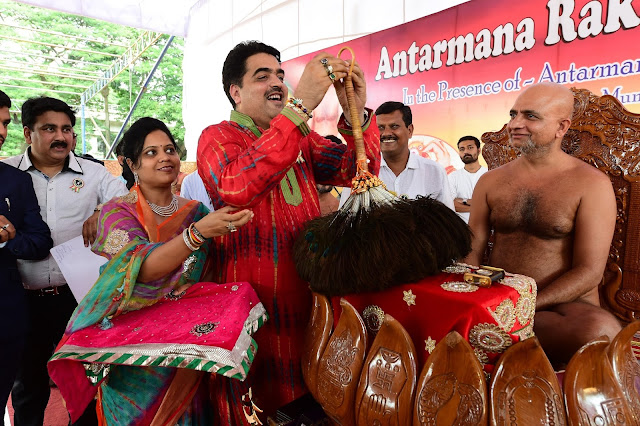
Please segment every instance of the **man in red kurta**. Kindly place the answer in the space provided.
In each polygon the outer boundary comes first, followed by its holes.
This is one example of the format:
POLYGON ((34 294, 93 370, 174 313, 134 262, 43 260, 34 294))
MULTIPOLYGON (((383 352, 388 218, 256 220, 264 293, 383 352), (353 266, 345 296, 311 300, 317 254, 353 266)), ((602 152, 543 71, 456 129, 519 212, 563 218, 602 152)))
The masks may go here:
MULTIPOLYGON (((347 75, 348 63, 326 53, 319 54, 307 64, 298 84, 295 101, 289 101, 279 54, 276 49, 258 42, 246 42, 238 45, 228 55, 223 68, 223 87, 234 108, 230 120, 206 128, 201 135, 198 148, 198 170, 216 208, 226 205, 252 208, 255 215, 249 224, 217 240, 215 250, 220 282, 247 281, 252 284, 271 318, 256 335, 258 353, 246 382, 223 382, 227 379, 217 378, 216 390, 219 394, 221 422, 232 424, 245 420, 240 411, 242 394, 251 385, 255 404, 270 416, 279 407, 306 393, 300 369, 301 347, 311 305, 309 286, 298 277, 292 258, 292 245, 304 223, 320 214, 316 183, 348 186, 356 171, 351 127, 343 115, 337 125, 347 144, 337 144, 310 130, 306 122, 333 83, 343 111, 349 111, 342 81, 347 75)), ((370 171, 377 175, 380 161, 379 136, 373 114, 365 109, 366 91, 364 76, 356 64, 353 75, 357 108, 363 127, 365 147, 370 171)))

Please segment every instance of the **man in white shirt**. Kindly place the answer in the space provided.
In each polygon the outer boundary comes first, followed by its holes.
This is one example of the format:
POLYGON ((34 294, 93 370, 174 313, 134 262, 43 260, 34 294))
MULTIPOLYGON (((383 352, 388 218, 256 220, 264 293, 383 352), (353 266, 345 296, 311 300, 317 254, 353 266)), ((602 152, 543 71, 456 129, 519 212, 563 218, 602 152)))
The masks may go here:
MULTIPOLYGON (((380 137, 380 142, 382 157, 379 176, 389 190, 394 192, 400 197, 414 199, 418 196, 429 196, 441 202, 450 208, 454 208, 453 201, 445 169, 438 163, 409 150, 409 141, 413 134, 412 113, 409 107, 400 102, 389 101, 384 103, 375 111, 380 137)), ((342 206, 350 194, 350 188, 345 188, 341 194, 340 206, 342 206)))
MULTIPOLYGON (((95 238, 98 205, 127 192, 125 185, 114 177, 100 164, 77 157, 72 153, 75 118, 73 110, 62 100, 46 97, 28 99, 22 106, 22 118, 25 140, 29 146, 24 154, 8 158, 4 162, 30 174, 32 179, 42 218, 50 228, 54 245, 60 244, 80 235, 84 236, 86 245, 95 238)), ((26 292, 29 319, 28 332, 22 360, 12 392, 12 401, 15 412, 14 425, 43 425, 44 411, 49 398, 49 381, 46 364, 63 333, 67 323, 77 304, 55 260, 50 255, 41 261, 18 260, 18 266, 26 292)))
POLYGON ((197 170, 185 176, 182 182, 180 196, 187 199, 200 201, 202 203, 212 212, 214 209, 210 198, 202 180, 197 170))
POLYGON ((463 136, 458 142, 458 148, 460 157, 464 164, 464 168, 454 171, 448 176, 454 202, 455 210, 462 219, 468 223, 471 209, 473 191, 480 177, 489 170, 485 167, 481 166, 478 159, 479 155, 480 142, 475 136, 463 136))

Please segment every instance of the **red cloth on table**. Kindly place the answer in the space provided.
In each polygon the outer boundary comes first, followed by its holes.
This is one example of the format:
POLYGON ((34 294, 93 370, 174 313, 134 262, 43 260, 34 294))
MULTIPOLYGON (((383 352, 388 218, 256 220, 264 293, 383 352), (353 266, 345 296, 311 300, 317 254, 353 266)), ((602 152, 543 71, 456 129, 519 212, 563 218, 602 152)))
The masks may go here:
MULTIPOLYGON (((313 132, 305 136, 291 120, 282 114, 274 118, 268 130, 257 129, 248 116, 233 111, 231 119, 203 130, 198 147, 198 169, 215 208, 231 205, 251 208, 255 215, 247 225, 216 240, 212 253, 217 259, 220 280, 248 281, 256 291, 270 318, 255 337, 258 345, 258 353, 245 383, 229 383, 217 377, 214 391, 220 394, 218 410, 226 423, 238 422, 241 391, 239 385, 251 385, 256 405, 271 415, 277 408, 306 393, 300 365, 302 343, 311 305, 309 286, 298 277, 292 258, 292 245, 304 223, 320 215, 316 183, 346 186, 356 173, 353 140, 343 119, 337 124, 348 145, 336 144, 313 132), (295 194, 299 190, 298 199, 284 196, 285 190, 295 194), (227 384, 235 388, 229 392, 227 384)), ((370 172, 377 174, 380 162, 379 137, 374 115, 363 132, 370 172)))
MULTIPOLYGON (((464 283, 462 273, 450 273, 444 272, 436 276, 426 278, 416 283, 407 284, 376 293, 366 293, 345 296, 345 299, 355 307, 362 316, 367 326, 371 342, 375 333, 375 322, 381 319, 375 317, 376 306, 400 322, 410 335, 416 348, 419 371, 435 345, 451 331, 455 330, 470 342, 485 371, 491 374, 494 365, 502 352, 512 344, 533 335, 533 317, 535 313, 535 296, 537 291, 534 279, 518 275, 508 274, 502 283, 495 283, 488 289, 464 283)), ((334 297, 332 303, 336 323, 340 315, 339 297, 334 297)))

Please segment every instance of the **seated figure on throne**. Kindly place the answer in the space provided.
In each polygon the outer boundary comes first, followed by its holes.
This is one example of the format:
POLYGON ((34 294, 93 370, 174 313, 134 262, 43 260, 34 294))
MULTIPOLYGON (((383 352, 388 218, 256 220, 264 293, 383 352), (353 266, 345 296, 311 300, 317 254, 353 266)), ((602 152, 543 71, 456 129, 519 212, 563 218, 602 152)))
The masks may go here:
POLYGON ((596 168, 564 152, 561 148, 563 137, 570 128, 575 99, 569 89, 553 82, 531 86, 519 95, 512 108, 507 129, 511 146, 521 153, 518 158, 485 174, 475 187, 469 225, 473 233, 473 251, 467 258, 468 263, 477 263, 483 258, 491 231, 494 239, 489 264, 533 277, 538 285, 534 331, 552 364, 559 367, 568 362, 572 355, 587 342, 604 335, 612 339, 621 328, 615 317, 600 306, 598 287, 603 275, 616 222, 616 203, 612 185, 608 177, 596 168))

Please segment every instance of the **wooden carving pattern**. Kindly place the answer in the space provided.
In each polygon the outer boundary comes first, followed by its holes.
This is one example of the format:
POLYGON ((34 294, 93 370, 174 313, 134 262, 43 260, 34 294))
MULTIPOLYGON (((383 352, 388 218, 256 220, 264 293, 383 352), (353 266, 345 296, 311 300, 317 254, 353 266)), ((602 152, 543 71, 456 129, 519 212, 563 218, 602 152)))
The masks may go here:
POLYGON ((333 316, 331 307, 327 298, 321 294, 313 293, 313 304, 308 326, 306 330, 301 362, 303 378, 312 395, 317 399, 317 374, 321 356, 325 349, 328 342, 333 321, 333 316))
POLYGON ((482 417, 482 405, 483 401, 479 392, 474 388, 462 382, 458 387, 458 393, 460 394, 461 400, 460 404, 458 408, 457 417, 454 423, 454 426, 466 426, 479 425, 482 417))
POLYGON ((435 425, 437 414, 440 408, 450 401, 457 389, 457 379, 453 373, 448 373, 436 376, 429 380, 424 388, 418 396, 418 417, 421 425, 435 425))
POLYGON ((599 339, 595 339, 581 347, 571 359, 566 368, 563 384, 568 417, 570 424, 603 425, 633 424, 633 414, 627 402, 610 360, 611 355, 608 351, 609 343, 608 338, 603 337, 599 339))
POLYGON ((345 391, 345 387, 354 380, 353 375, 349 367, 353 362, 357 354, 358 350, 354 345, 354 339, 349 330, 344 330, 340 336, 329 343, 327 350, 321 361, 318 373, 318 395, 320 400, 330 408, 335 408, 341 406, 344 401, 345 391))
POLYGON ((373 356, 374 363, 369 363, 369 376, 372 380, 369 390, 365 396, 366 424, 378 424, 382 425, 389 424, 398 424, 398 420, 392 415, 398 410, 398 396, 407 381, 407 373, 405 365, 403 365, 401 354, 392 350, 380 346, 378 352, 373 356))
POLYGON ((320 359, 317 375, 317 401, 329 417, 342 426, 351 426, 355 424, 354 409, 354 403, 367 345, 367 333, 364 323, 355 308, 344 299, 340 299, 340 304, 342 311, 335 330, 328 343, 320 359))
POLYGON ((355 407, 356 424, 361 425, 395 425, 402 426, 410 424, 412 414, 416 380, 416 352, 411 338, 399 322, 389 315, 385 314, 384 321, 373 342, 366 358, 359 382, 355 407))
MULTIPOLYGON (((617 211, 617 221, 608 261, 608 271, 623 271, 621 279, 611 274, 605 275, 605 283, 601 290, 602 298, 609 309, 621 319, 629 321, 640 317, 640 230, 640 115, 628 112, 614 97, 608 95, 599 97, 584 89, 572 89, 574 96, 574 113, 571 127, 565 136, 561 146, 564 151, 592 165, 607 174, 611 180, 616 195, 617 211)), ((485 133, 482 138, 485 145, 481 153, 491 170, 516 158, 518 153, 510 146, 506 125, 498 132, 485 133)))
POLYGON ((630 407, 634 414, 638 422, 640 422, 640 365, 638 361, 634 356, 630 348, 625 355, 625 371, 621 381, 621 385, 625 394, 628 398, 630 407))
POLYGON ((483 411, 482 407, 483 401, 479 392, 471 386, 464 383, 459 383, 454 373, 449 372, 444 374, 432 377, 428 382, 418 397, 418 417, 421 425, 436 425, 436 421, 439 410, 457 394, 459 395, 460 399, 457 410, 457 415, 453 425, 456 426, 479 425, 483 411))
POLYGON ((579 407, 579 409, 581 420, 581 425, 597 426, 606 425, 624 425, 629 423, 625 414, 624 400, 621 398, 616 398, 601 402, 600 407, 601 411, 598 413, 591 413, 591 415, 585 410, 579 407))
POLYGON ((564 425, 564 421, 563 417, 556 414, 563 411, 562 399, 554 390, 552 385, 545 379, 538 376, 536 371, 525 371, 521 375, 510 380, 498 396, 497 413, 498 425, 518 425, 518 400, 528 400, 530 401, 544 399, 544 424, 557 425, 564 425), (517 392, 521 394, 516 396, 517 392))

